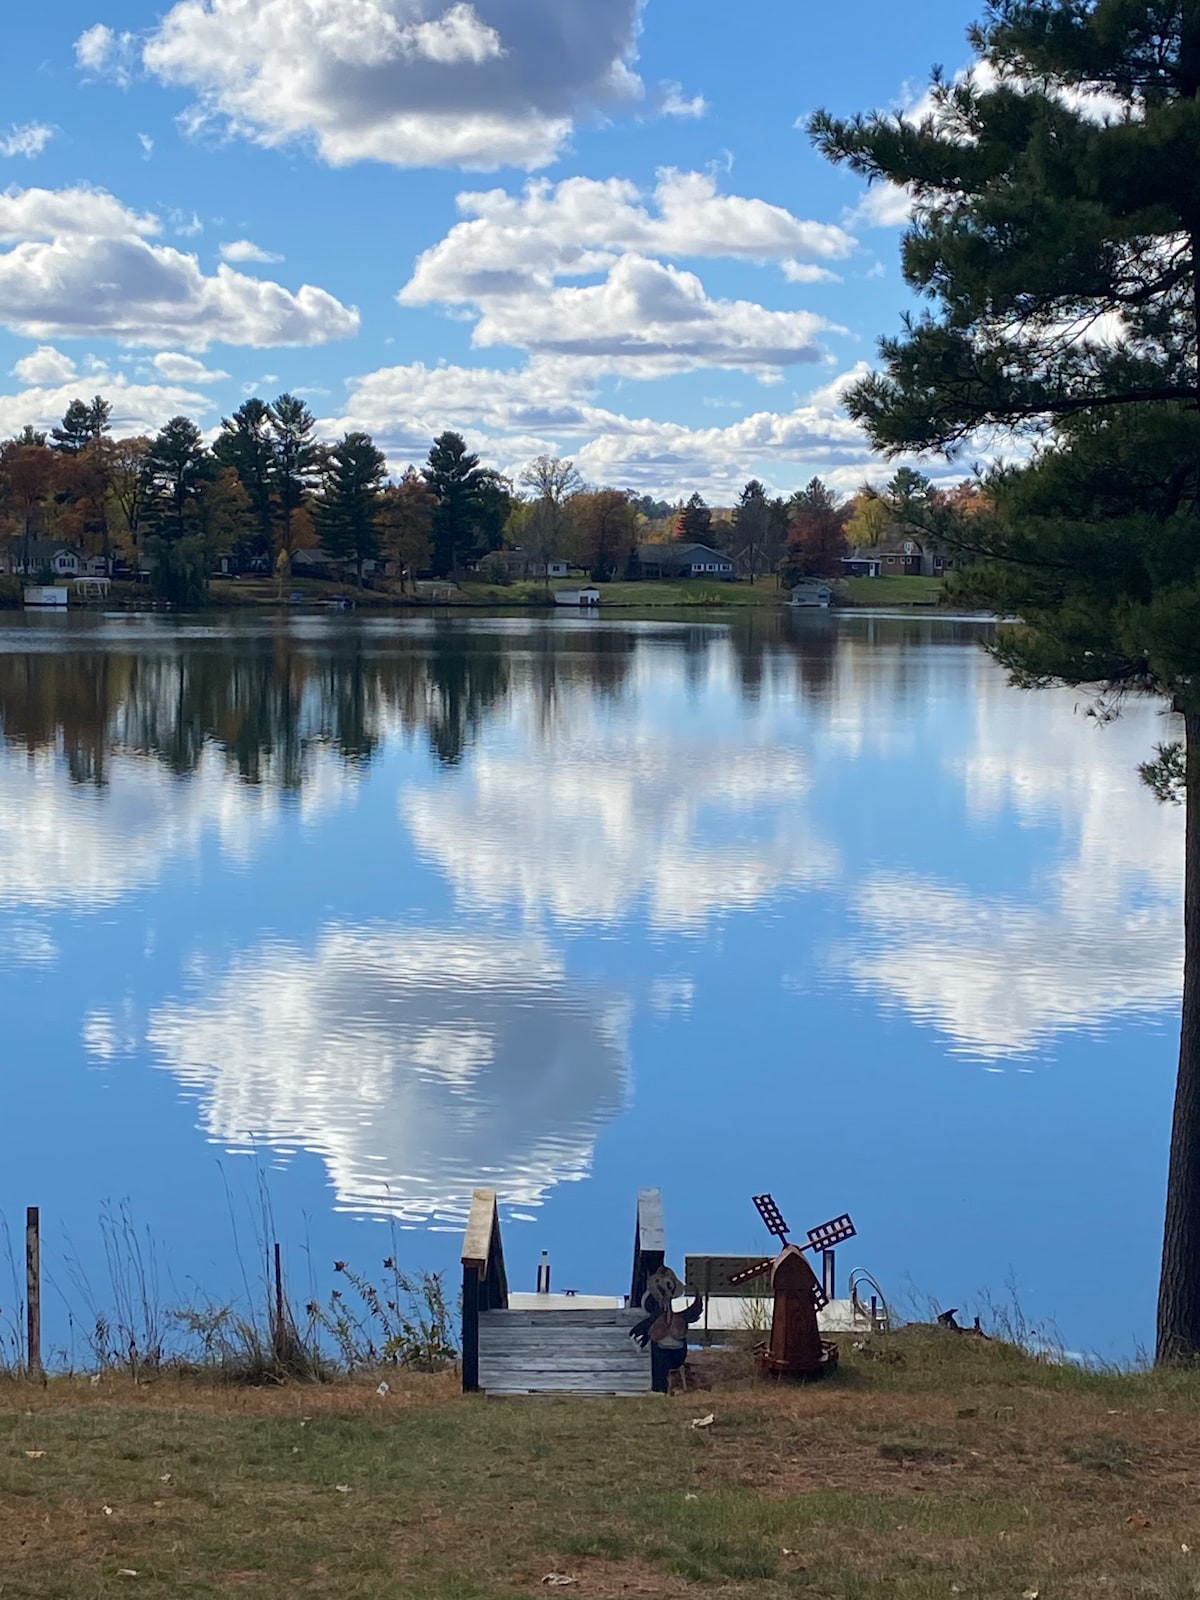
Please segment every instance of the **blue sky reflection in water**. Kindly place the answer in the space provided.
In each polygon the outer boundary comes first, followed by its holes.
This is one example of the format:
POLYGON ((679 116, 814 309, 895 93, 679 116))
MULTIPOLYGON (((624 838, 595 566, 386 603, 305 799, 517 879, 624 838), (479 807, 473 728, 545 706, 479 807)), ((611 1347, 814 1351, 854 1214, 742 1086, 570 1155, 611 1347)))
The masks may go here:
POLYGON ((164 1301, 226 1296, 241 1284, 230 1206, 251 1259, 256 1173, 263 1173, 294 1276, 305 1288, 338 1256, 372 1266, 391 1244, 372 1219, 395 1219, 408 1267, 450 1265, 470 1188, 486 1179, 507 1197, 510 1279, 531 1286, 538 1252, 550 1249, 558 1287, 620 1291, 626 1278, 635 1188, 664 1187, 671 1252, 760 1248, 750 1193, 770 1186, 799 1227, 849 1207, 862 1235, 840 1260, 962 1306, 1014 1279, 1026 1314, 1055 1320, 1070 1347, 1130 1355, 1150 1335, 1179 993, 1181 821, 1141 789, 1135 766, 1170 725, 1152 705, 1101 728, 1076 693, 1017 694, 977 647, 982 625, 937 618, 777 616, 718 621, 164 622, 157 619, 15 621, 0 628, 0 1002, 5 1020, 0 1209, 12 1230, 26 1202, 43 1204, 60 1338, 79 1297, 59 1259, 65 1240, 98 1287, 100 1205, 124 1199, 155 1236, 164 1301), (1105 1289, 1116 1259, 1125 1299, 1105 1289))

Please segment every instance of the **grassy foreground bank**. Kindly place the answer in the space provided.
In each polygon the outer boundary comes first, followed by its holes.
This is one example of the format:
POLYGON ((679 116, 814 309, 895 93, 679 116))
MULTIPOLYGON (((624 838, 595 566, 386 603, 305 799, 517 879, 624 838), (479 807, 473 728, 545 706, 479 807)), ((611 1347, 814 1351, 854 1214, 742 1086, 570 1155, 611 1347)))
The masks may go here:
POLYGON ((583 1596, 810 1596, 836 1600, 930 1600, 948 1597, 1162 1597, 1177 1600, 1200 1592, 1200 1375, 1103 1376, 1036 1362, 1003 1345, 916 1328, 844 1355, 844 1371, 824 1386, 774 1389, 731 1371, 708 1392, 633 1402, 494 1401, 457 1395, 454 1378, 387 1375, 390 1393, 377 1394, 378 1375, 321 1387, 240 1389, 169 1376, 137 1387, 121 1379, 0 1383, 0 1596, 7 1600, 305 1596, 360 1600, 490 1600, 559 1588, 583 1596))

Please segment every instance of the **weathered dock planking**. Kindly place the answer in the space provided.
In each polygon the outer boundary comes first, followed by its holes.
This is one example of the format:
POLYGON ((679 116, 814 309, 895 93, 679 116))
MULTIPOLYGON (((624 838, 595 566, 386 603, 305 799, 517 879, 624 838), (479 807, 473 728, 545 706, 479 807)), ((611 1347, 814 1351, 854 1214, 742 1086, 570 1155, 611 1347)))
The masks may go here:
MULTIPOLYGON (((642 1317, 640 1310, 621 1307, 510 1307, 495 1190, 477 1189, 463 1249, 463 1389, 498 1396, 570 1395, 634 1397, 652 1392, 650 1356, 630 1340, 629 1331, 642 1317)), ((662 1260, 661 1200, 656 1191, 644 1191, 639 1197, 638 1225, 634 1248, 634 1279, 662 1260)))
POLYGON ((630 1396, 650 1393, 650 1364, 648 1356, 629 1339, 629 1331, 640 1318, 637 1311, 545 1311, 490 1310, 479 1314, 479 1384, 490 1395, 525 1395, 554 1394, 630 1396))

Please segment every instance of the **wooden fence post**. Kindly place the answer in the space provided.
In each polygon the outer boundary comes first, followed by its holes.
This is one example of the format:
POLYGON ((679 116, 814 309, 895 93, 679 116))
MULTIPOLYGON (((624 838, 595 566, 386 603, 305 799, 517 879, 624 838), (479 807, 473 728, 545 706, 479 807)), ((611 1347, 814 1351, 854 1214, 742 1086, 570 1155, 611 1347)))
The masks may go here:
POLYGON ((26 1303, 27 1369, 29 1376, 41 1376, 43 1372, 41 1348, 41 1277, 40 1254, 40 1216, 39 1207, 27 1207, 26 1230, 26 1303))
POLYGON ((277 1240, 274 1244, 274 1290, 273 1349, 277 1361, 282 1361, 286 1354, 285 1328, 286 1324, 282 1269, 281 1244, 277 1240))

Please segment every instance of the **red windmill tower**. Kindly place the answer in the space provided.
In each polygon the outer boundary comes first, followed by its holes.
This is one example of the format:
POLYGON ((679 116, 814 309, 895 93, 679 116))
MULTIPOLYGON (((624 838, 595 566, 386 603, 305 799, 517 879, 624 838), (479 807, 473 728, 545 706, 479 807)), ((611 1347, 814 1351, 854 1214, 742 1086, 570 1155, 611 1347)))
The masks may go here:
POLYGON ((780 1252, 735 1275, 728 1281, 734 1286, 749 1281, 769 1270, 774 1303, 770 1339, 759 1353, 764 1370, 778 1377, 813 1378, 823 1376, 837 1366, 838 1346, 821 1338, 817 1313, 827 1305, 829 1298, 807 1260, 807 1251, 828 1251, 857 1233, 848 1213, 808 1231, 806 1244, 798 1245, 788 1241, 789 1230, 771 1194, 755 1195, 754 1202, 766 1226, 780 1241, 780 1252))

